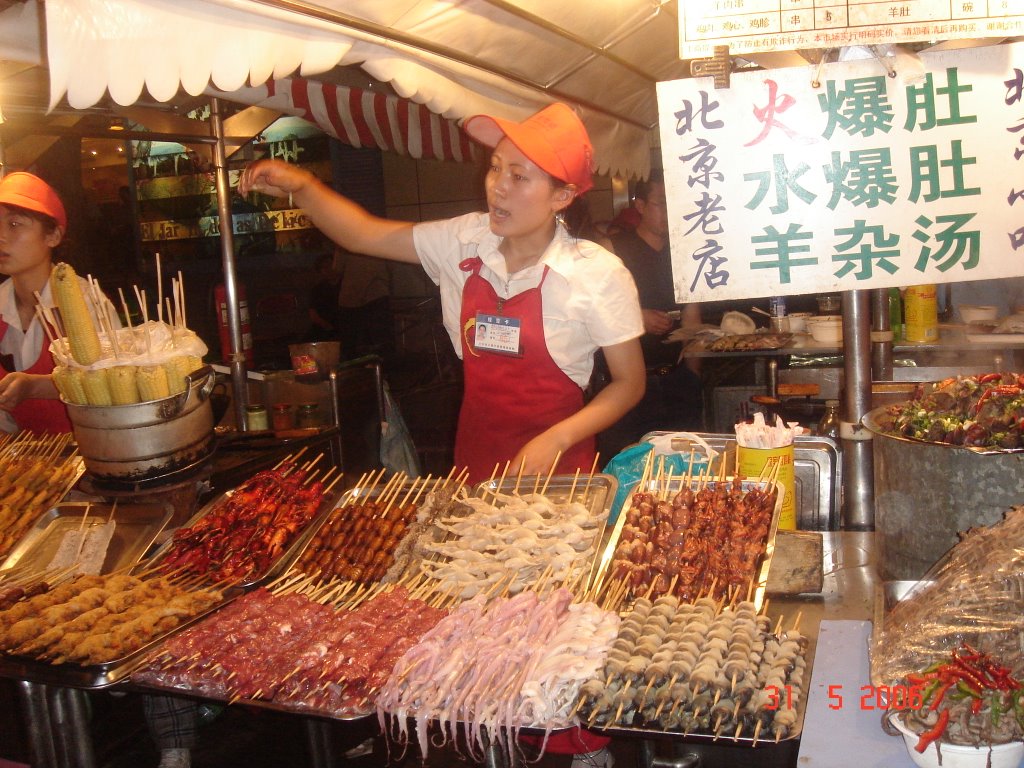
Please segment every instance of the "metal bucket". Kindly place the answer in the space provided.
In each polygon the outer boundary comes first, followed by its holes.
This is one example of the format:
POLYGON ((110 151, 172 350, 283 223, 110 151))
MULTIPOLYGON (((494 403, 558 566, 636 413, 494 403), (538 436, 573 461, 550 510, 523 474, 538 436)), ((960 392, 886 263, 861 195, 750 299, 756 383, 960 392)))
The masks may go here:
POLYGON ((861 421, 873 434, 876 548, 878 552, 877 568, 883 580, 916 580, 923 576, 935 562, 959 541, 958 533, 973 527, 994 524, 1012 506, 1024 503, 1024 451, 980 452, 964 447, 913 440, 887 432, 885 416, 891 407, 884 406, 867 413, 861 421))
POLYGON ((138 404, 101 407, 66 403, 79 451, 87 470, 98 480, 126 484, 146 483, 175 476, 201 464, 213 450, 213 415, 209 397, 214 385, 215 375, 208 365, 187 376, 187 387, 184 392, 159 400, 138 404))

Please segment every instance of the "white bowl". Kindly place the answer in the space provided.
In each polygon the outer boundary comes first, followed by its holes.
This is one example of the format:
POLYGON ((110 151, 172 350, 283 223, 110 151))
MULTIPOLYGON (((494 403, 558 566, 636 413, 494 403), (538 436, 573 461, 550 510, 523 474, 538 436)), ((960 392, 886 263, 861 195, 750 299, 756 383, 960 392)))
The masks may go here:
POLYGON ((943 742, 939 745, 933 742, 921 753, 915 749, 919 739, 918 735, 903 723, 901 716, 892 712, 887 720, 902 734, 908 754, 915 764, 921 768, 952 768, 985 768, 989 765, 993 768, 1017 768, 1024 757, 1024 742, 1019 741, 987 747, 976 747, 952 744, 943 742), (991 753, 991 764, 987 763, 991 753), (941 749, 941 765, 939 755, 941 749))
POLYGON ((802 333, 806 331, 808 319, 812 317, 812 313, 793 313, 786 316, 786 324, 788 332, 797 333, 802 333))
POLYGON ((993 321, 997 320, 998 314, 998 310, 996 306, 984 305, 958 305, 957 308, 960 314, 961 320, 966 324, 993 321))
POLYGON ((821 343, 837 344, 842 342, 843 336, 841 320, 818 320, 814 322, 808 321, 808 329, 813 339, 821 343))

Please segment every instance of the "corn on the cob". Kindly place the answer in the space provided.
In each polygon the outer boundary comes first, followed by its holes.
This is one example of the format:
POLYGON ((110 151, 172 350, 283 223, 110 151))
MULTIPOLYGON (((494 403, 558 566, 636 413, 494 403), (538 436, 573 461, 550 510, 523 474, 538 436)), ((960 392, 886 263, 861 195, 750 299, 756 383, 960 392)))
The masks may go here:
POLYGON ((108 379, 108 369, 98 369, 84 371, 82 380, 87 403, 94 406, 108 406, 113 404, 108 379))
POLYGON ((179 373, 178 361, 184 358, 179 357, 175 357, 163 364, 168 384, 169 395, 173 395, 184 391, 186 387, 184 376, 179 373))
POLYGON ((170 394, 166 371, 162 366, 158 365, 138 366, 137 375, 137 384, 140 397, 143 402, 165 398, 170 394))
POLYGON ((72 356, 80 365, 89 365, 100 359, 102 354, 100 341, 80 283, 74 269, 68 264, 61 262, 54 267, 50 279, 52 295, 60 313, 72 356))
POLYGON ((138 403, 140 399, 136 380, 137 370, 135 366, 129 365, 113 366, 109 370, 108 379, 113 405, 124 405, 138 403))
POLYGON ((59 392, 66 402, 81 405, 88 404, 83 383, 83 372, 79 369, 63 366, 55 366, 53 373, 53 381, 59 392))

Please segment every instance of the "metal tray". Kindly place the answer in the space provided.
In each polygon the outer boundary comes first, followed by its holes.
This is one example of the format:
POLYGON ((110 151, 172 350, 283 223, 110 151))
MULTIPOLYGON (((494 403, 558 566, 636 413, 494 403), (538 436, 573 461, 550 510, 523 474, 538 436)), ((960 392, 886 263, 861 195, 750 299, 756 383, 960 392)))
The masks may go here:
POLYGON ((9 554, 3 563, 0 573, 12 569, 42 572, 55 556, 66 533, 81 531, 83 522, 91 528, 93 519, 97 525, 113 519, 115 526, 100 573, 105 574, 137 563, 170 521, 174 508, 168 504, 119 504, 76 502, 65 502, 55 506, 43 514, 9 554))
MULTIPOLYGON (((797 526, 800 530, 838 530, 839 524, 842 481, 842 464, 837 443, 831 438, 820 436, 797 436, 794 441, 794 489, 797 526)), ((712 433, 698 433, 714 450, 724 453, 735 449, 735 435, 712 433)), ((699 453, 703 452, 699 445, 685 440, 674 441, 672 447, 686 454, 693 446, 699 453)), ((643 437, 662 435, 667 432, 657 431, 643 437)))
MULTIPOLYGON (((332 490, 332 492, 324 495, 316 512, 305 526, 265 572, 236 585, 244 590, 254 588, 273 579, 286 572, 299 554, 308 544, 312 532, 317 529, 336 506, 341 492, 332 490)), ((208 502, 180 527, 188 528, 194 525, 235 493, 235 489, 229 489, 208 502)), ((159 565, 161 560, 165 558, 175 543, 172 535, 164 542, 146 563, 147 568, 153 565, 159 565)))
MULTIPOLYGON (((570 495, 577 500, 581 497, 583 502, 592 514, 602 511, 607 515, 618 488, 617 478, 610 474, 598 473, 591 476, 577 478, 573 475, 553 475, 546 483, 542 477, 539 485, 532 476, 519 483, 519 495, 526 495, 533 492, 536 485, 538 492, 546 487, 543 494, 554 503, 565 503, 569 501, 570 495)), ((473 490, 473 495, 480 498, 496 493, 501 494, 511 494, 515 492, 517 483, 515 478, 507 478, 502 482, 493 480, 478 484, 473 490)))
POLYGON ((137 650, 120 659, 96 665, 80 665, 71 663, 53 664, 29 658, 0 654, 0 677, 73 688, 100 689, 116 684, 124 680, 145 661, 149 654, 167 638, 200 621, 222 607, 242 593, 239 589, 226 591, 224 600, 176 627, 156 637, 137 650))
MULTIPOLYGON (((776 535, 781 514, 783 495, 780 491, 777 496, 767 536, 765 551, 757 571, 757 580, 751 599, 759 611, 762 606, 767 585, 770 567, 774 552, 776 535)), ((597 582, 602 580, 611 564, 618 541, 627 517, 624 510, 618 517, 616 524, 607 542, 596 577, 597 582)), ((692 488, 698 484, 698 479, 674 478, 668 484, 652 479, 648 487, 650 492, 660 494, 663 490, 666 496, 671 497, 682 489, 687 481, 692 488)), ((763 487, 765 483, 754 480, 741 480, 741 487, 746 491, 756 487, 763 487)), ((707 487, 715 487, 719 481, 713 480, 706 483, 707 487)), ((729 477, 722 481, 729 485, 733 482, 733 478, 729 477)))

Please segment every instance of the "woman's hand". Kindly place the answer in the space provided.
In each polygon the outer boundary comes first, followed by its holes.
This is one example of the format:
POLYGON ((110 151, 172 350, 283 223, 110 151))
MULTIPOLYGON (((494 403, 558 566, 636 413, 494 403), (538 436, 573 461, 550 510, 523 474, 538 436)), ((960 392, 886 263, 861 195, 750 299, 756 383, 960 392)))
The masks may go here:
POLYGON ((23 372, 12 372, 0 379, 0 409, 10 412, 24 400, 30 398, 55 399, 59 396, 50 375, 30 374, 23 372))
POLYGON ((642 309, 642 318, 645 331, 650 334, 657 335, 663 335, 669 332, 674 326, 674 322, 666 312, 652 309, 642 309))
POLYGON ((313 175, 297 166, 277 160, 260 160, 246 167, 239 178, 238 189, 239 194, 244 196, 253 191, 277 197, 283 197, 299 193, 316 180, 313 175))
POLYGON ((510 463, 508 472, 524 475, 547 475, 553 471, 556 459, 572 445, 566 445, 564 439, 559 436, 556 427, 545 431, 524 445, 510 463))

